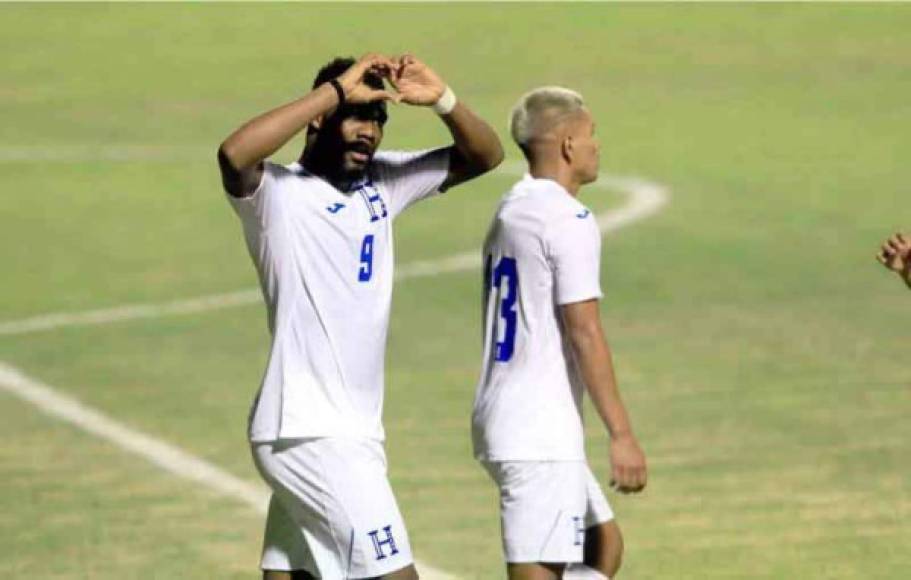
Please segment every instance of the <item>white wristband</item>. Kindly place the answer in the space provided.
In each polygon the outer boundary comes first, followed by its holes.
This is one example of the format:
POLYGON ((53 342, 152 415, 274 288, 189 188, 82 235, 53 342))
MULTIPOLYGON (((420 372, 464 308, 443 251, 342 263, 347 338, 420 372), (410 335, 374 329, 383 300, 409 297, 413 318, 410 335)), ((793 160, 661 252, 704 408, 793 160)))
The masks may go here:
POLYGON ((457 101, 456 97, 451 88, 447 86, 442 96, 438 100, 437 102, 432 105, 432 109, 439 115, 445 115, 451 113, 455 106, 457 101))

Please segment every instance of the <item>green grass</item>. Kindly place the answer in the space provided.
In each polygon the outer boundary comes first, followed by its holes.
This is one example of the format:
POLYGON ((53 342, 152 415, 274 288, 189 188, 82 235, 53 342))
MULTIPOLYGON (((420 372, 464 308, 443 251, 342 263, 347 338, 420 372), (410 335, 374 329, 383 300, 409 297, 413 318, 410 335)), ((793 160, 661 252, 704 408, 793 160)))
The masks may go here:
MULTIPOLYGON (((628 541, 624 578, 903 578, 911 566, 911 507, 908 342, 911 337, 911 293, 872 261, 878 242, 894 230, 910 228, 907 118, 911 115, 911 7, 842 5, 229 5, 4 5, 0 11, 0 174, 3 245, 0 320, 252 288, 256 283, 235 218, 221 196, 213 150, 240 121, 305 91, 316 67, 335 54, 411 50, 439 69, 458 94, 505 135, 505 114, 520 92, 540 84, 565 84, 583 91, 597 119, 608 171, 649 177, 672 188, 671 203, 661 214, 608 237, 603 248, 604 315, 625 397, 650 460, 650 486, 641 498, 610 496, 628 541), (15 160, 24 150, 45 159, 15 160)), ((3 395, 0 399, 0 531, 0 577, 117 578, 255 577, 262 518, 231 499, 218 498, 3 395)), ((468 424, 479 353, 476 275, 461 272, 397 284, 388 354, 386 422, 391 475, 418 558, 467 578, 502 577, 495 489, 470 456, 468 424)), ((268 339, 260 305, 220 311, 0 338, 0 358, 137 428, 185 448, 250 481, 258 481, 245 443, 245 417, 265 360, 268 339)), ((494 174, 408 212, 397 225, 398 263, 477 248, 497 198, 513 178, 494 174)), ((445 142, 445 129, 429 112, 397 108, 388 127, 386 147, 417 148, 445 142)), ((589 454, 598 475, 606 476, 606 439, 589 420, 589 454)), ((590 190, 582 200, 598 210, 618 203, 618 197, 590 190)), ((293 159, 299 139, 278 156, 293 159)))

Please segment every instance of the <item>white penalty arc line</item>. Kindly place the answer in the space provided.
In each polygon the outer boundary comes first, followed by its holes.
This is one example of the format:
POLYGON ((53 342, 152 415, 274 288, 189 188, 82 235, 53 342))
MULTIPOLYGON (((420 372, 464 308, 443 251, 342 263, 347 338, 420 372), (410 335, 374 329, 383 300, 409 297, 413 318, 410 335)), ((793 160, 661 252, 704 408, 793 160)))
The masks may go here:
MULTIPOLYGON (((47 415, 72 425, 145 459, 161 469, 178 477, 198 483, 222 495, 237 499, 262 514, 266 513, 270 495, 268 489, 237 477, 216 466, 177 447, 126 425, 44 383, 28 376, 17 368, 0 361, 0 389, 36 407, 47 415)), ((159 304, 128 305, 115 308, 77 313, 61 313, 0 324, 0 334, 15 334, 75 325, 98 324, 127 320, 206 311, 257 302, 261 299, 258 290, 243 291, 159 304)), ((656 213, 668 201, 665 187, 642 179, 602 177, 597 183, 603 187, 624 191, 630 194, 630 200, 618 210, 597 215, 597 220, 602 232, 612 231, 656 213)), ((397 280, 473 269, 479 266, 479 254, 473 251, 457 254, 444 259, 413 262, 399 268, 397 280)), ((421 576, 429 580, 455 580, 455 576, 416 561, 421 576)), ((518 166, 507 166, 514 173, 522 169, 518 166)))
MULTIPOLYGON (((177 447, 126 425, 62 393, 62 391, 28 376, 17 368, 0 361, 0 389, 34 406, 51 417, 63 421, 144 459, 163 470, 180 478, 200 484, 220 494, 243 502, 262 515, 266 515, 271 493, 264 487, 237 477, 216 466, 177 447)), ((456 580, 455 576, 416 560, 415 564, 422 577, 431 580, 456 580)))
MULTIPOLYGON (((129 304, 109 308, 72 312, 49 313, 23 319, 0 322, 0 335, 16 335, 50 330, 63 327, 100 325, 124 321, 155 318, 172 315, 183 315, 254 304, 262 302, 262 295, 258 288, 157 303, 129 304)), ((602 212, 595 217, 602 233, 609 233, 646 218, 658 212, 668 201, 668 191, 665 186, 639 177, 621 177, 602 175, 593 186, 628 194, 627 202, 619 208, 602 212)), ((480 267, 480 255, 478 251, 467 251, 438 259, 420 260, 398 266, 395 279, 402 280, 476 269, 480 267)), ((520 163, 507 163, 498 171, 512 175, 522 175, 526 166, 520 163)))

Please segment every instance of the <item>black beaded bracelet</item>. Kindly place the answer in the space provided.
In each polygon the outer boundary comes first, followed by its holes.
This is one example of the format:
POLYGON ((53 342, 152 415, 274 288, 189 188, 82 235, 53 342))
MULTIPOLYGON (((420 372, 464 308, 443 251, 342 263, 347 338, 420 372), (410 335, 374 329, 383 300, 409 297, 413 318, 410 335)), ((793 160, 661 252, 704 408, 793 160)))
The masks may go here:
POLYGON ((338 80, 333 78, 328 81, 335 90, 337 94, 338 98, 338 106, 340 107, 344 105, 346 101, 345 94, 338 80))

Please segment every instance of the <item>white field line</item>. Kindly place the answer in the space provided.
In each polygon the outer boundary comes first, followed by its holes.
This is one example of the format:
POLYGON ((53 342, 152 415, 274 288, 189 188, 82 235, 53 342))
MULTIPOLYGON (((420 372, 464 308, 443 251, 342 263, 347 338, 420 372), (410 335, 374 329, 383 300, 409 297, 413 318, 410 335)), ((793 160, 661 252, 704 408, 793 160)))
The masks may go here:
MULTIPOLYGON (((241 479, 198 457, 156 438, 129 427, 0 361, 0 388, 30 404, 54 418, 64 421, 145 459, 169 473, 201 484, 219 493, 242 501, 260 513, 265 514, 269 499, 269 491, 263 487, 241 479)), ((157 304, 140 304, 93 311, 53 314, 0 324, 0 334, 15 334, 75 325, 100 324, 118 321, 204 311, 257 302, 260 298, 257 289, 157 304)), ((627 192, 631 196, 629 202, 617 211, 600 214, 597 218, 602 232, 612 231, 656 213, 667 201, 665 187, 640 179, 601 178, 596 185, 627 192)), ((480 260, 476 250, 437 260, 412 262, 399 268, 397 278, 403 279, 478 268, 480 260)), ((456 580, 454 576, 421 563, 415 563, 425 580, 456 580)), ((521 172, 521 166, 512 165, 505 168, 512 173, 521 172)))
MULTIPOLYGON (((158 303, 130 304, 95 310, 50 313, 27 318, 0 322, 0 335, 14 335, 51 330, 62 327, 98 325, 131 320, 154 318, 170 315, 189 314, 254 304, 262 302, 262 296, 258 288, 158 303)), ((668 200, 667 187, 638 177, 618 177, 602 175, 593 187, 626 193, 627 202, 619 208, 600 213, 595 217, 603 234, 611 232, 657 213, 668 200)), ((395 278, 401 280, 476 269, 480 267, 480 250, 472 250, 437 259, 416 261, 397 266, 395 278)), ((512 175, 521 175, 526 167, 520 163, 506 163, 499 171, 512 175)))
MULTIPOLYGON (((148 461, 165 471, 181 478, 195 482, 220 494, 243 502, 261 514, 266 514, 270 496, 268 489, 232 475, 218 467, 179 448, 128 426, 64 394, 60 390, 29 377, 17 368, 0 361, 0 389, 33 405, 51 417, 73 425, 148 461)), ((420 562, 414 562, 423 578, 430 580, 456 580, 454 576, 420 562)))

